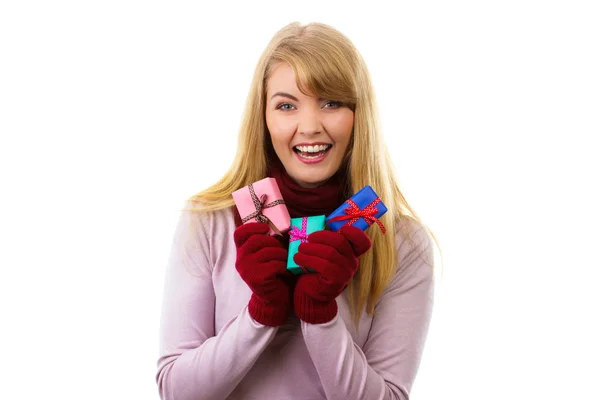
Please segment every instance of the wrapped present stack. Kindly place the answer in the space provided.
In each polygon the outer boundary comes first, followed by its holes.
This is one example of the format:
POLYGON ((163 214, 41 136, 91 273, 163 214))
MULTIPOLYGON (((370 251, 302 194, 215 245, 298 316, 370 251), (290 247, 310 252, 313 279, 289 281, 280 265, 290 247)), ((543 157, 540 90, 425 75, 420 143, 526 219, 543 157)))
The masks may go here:
POLYGON ((339 207, 330 215, 326 218, 326 223, 329 228, 334 231, 338 231, 344 226, 350 225, 365 230, 375 222, 385 235, 385 228, 379 218, 387 212, 387 208, 373 189, 369 186, 366 186, 355 194, 343 204, 339 207))
POLYGON ((269 234, 274 235, 281 235, 290 228, 290 216, 283 199, 279 188, 274 178, 266 178, 235 191, 232 195, 238 211, 243 223, 254 222, 259 222, 268 224, 271 228, 269 234))
POLYGON ((298 251, 300 244, 306 242, 309 235, 314 232, 325 229, 325 215, 314 216, 291 219, 290 241, 288 253, 288 258, 287 269, 296 274, 311 272, 308 268, 296 264, 293 258, 298 251))

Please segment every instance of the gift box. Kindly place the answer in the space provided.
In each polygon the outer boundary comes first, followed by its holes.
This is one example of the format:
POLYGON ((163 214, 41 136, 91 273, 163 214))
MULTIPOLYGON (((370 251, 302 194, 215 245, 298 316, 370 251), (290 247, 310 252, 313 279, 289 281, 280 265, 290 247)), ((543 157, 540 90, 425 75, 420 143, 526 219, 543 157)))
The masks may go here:
POLYGON ((271 228, 269 234, 274 235, 280 235, 285 232, 290 228, 290 216, 283 199, 279 188, 274 178, 266 178, 235 191, 232 195, 238 211, 243 223, 254 222, 268 223, 271 228))
POLYGON ((298 251, 300 244, 307 242, 308 235, 314 232, 325 229, 325 215, 320 216, 316 216, 296 218, 291 219, 290 241, 289 245, 288 256, 287 269, 296 274, 310 272, 309 269, 295 263, 293 257, 298 251))
POLYGON ((373 189, 369 186, 366 186, 355 194, 348 200, 329 215, 326 220, 327 226, 333 231, 337 231, 344 226, 349 225, 365 230, 375 222, 385 234, 385 228, 378 218, 387 212, 387 208, 373 189))

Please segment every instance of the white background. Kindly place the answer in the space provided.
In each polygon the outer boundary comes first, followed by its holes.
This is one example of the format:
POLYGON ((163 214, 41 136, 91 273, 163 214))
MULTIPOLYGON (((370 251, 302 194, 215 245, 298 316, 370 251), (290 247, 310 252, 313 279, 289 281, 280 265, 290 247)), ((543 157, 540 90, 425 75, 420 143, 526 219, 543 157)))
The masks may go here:
POLYGON ((242 109, 256 61, 272 35, 290 21, 329 23, 350 37, 362 53, 370 69, 380 104, 384 131, 407 198, 440 239, 445 265, 427 348, 411 399, 600 399, 598 304, 599 148, 596 141, 600 132, 600 15, 591 1, 438 1, 400 2, 394 6, 368 2, 257 2, 213 4, 122 0, 118 1, 5 1, 0 4, 0 280, 1 334, 0 397, 10 399, 158 399, 154 375, 156 371, 158 328, 163 276, 178 210, 184 199, 211 184, 223 174, 233 158, 242 109))

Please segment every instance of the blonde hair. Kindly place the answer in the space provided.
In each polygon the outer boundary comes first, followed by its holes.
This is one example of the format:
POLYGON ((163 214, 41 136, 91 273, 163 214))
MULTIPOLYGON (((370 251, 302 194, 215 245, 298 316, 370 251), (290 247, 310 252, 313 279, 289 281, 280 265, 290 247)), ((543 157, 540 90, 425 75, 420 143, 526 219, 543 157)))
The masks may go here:
MULTIPOLYGON (((288 63, 294 70, 299 90, 303 93, 342 102, 350 107, 355 113, 352 139, 349 146, 348 160, 350 189, 349 196, 367 185, 373 187, 389 210, 381 219, 389 232, 385 236, 376 226, 366 231, 373 243, 372 250, 361 257, 359 271, 348 286, 348 295, 354 321, 357 325, 364 309, 370 314, 374 313, 375 305, 396 272, 397 252, 394 232, 399 228, 410 240, 410 233, 402 222, 406 219, 420 220, 403 195, 397 183, 392 162, 380 132, 379 119, 372 82, 364 60, 349 39, 334 28, 322 23, 311 23, 303 26, 296 21, 278 31, 267 46, 257 64, 247 99, 239 133, 237 153, 230 169, 217 183, 190 198, 190 202, 200 206, 193 211, 215 211, 233 206, 232 192, 265 177, 267 172, 269 146, 268 133, 265 120, 266 94, 266 84, 274 67, 281 62, 288 63), (248 151, 248 149, 263 149, 263 151, 248 151)), ((432 237, 437 241, 431 231, 427 228, 432 237)))

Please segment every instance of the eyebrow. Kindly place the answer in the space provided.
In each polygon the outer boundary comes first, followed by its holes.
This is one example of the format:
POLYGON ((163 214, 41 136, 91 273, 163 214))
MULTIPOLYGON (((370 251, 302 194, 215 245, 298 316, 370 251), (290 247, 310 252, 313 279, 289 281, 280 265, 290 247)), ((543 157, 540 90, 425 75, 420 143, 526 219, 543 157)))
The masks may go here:
POLYGON ((291 99, 295 101, 299 101, 296 97, 288 93, 282 92, 277 92, 270 98, 272 99, 277 96, 285 97, 291 99))

